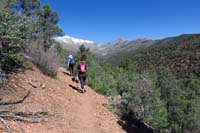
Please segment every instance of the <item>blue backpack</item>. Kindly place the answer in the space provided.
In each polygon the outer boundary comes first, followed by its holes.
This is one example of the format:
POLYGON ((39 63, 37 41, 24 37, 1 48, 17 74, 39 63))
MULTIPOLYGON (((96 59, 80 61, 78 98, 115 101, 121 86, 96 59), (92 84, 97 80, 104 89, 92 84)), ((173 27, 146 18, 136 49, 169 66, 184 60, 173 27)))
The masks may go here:
POLYGON ((70 64, 75 64, 75 60, 72 58, 70 58, 69 63, 70 64))

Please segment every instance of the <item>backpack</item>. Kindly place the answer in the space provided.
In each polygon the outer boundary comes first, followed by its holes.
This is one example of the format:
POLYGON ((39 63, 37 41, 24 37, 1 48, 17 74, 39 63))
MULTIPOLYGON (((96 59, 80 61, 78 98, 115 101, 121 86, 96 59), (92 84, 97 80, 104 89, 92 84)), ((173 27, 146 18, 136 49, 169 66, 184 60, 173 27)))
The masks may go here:
POLYGON ((72 58, 70 58, 69 63, 70 64, 75 64, 75 60, 72 58))
POLYGON ((80 70, 78 71, 82 72, 86 72, 86 64, 80 64, 80 70))

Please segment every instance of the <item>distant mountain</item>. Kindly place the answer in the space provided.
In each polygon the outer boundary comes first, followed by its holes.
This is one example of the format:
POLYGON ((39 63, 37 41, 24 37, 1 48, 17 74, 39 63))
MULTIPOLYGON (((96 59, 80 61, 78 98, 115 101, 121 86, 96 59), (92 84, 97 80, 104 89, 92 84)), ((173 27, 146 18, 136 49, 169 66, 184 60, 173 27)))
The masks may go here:
POLYGON ((142 47, 147 47, 151 45, 151 44, 155 42, 155 41, 148 39, 144 39, 130 40, 118 39, 112 42, 110 42, 104 45, 99 44, 93 41, 92 41, 81 39, 76 38, 68 36, 64 36, 62 37, 58 37, 54 39, 59 42, 60 42, 67 51, 74 52, 74 53, 78 51, 79 47, 83 44, 84 45, 88 48, 95 54, 106 56, 119 53, 119 52, 124 51, 132 51, 142 47))
POLYGON ((101 47, 100 44, 97 43, 92 41, 81 39, 76 38, 68 36, 61 36, 63 37, 58 37, 54 39, 59 42, 60 42, 67 51, 73 52, 77 52, 79 48, 82 44, 86 46, 86 47, 92 49, 90 50, 95 51, 101 47))
POLYGON ((118 39, 114 41, 106 44, 107 45, 104 45, 100 51, 101 51, 101 54, 102 52, 104 56, 110 56, 121 53, 132 52, 140 48, 144 48, 148 47, 154 43, 156 42, 156 41, 148 39, 144 39, 128 40, 118 39))
POLYGON ((184 43, 188 43, 192 42, 192 43, 196 42, 200 42, 200 34, 185 34, 175 37, 169 37, 158 41, 151 46, 152 47, 157 47, 164 46, 175 45, 184 43))
POLYGON ((71 52, 76 53, 81 45, 83 44, 84 45, 91 50, 94 54, 101 55, 105 57, 114 57, 118 55, 125 54, 131 54, 137 50, 140 49, 144 49, 150 47, 158 47, 172 45, 180 44, 182 43, 199 42, 200 38, 200 34, 185 34, 175 37, 171 37, 159 40, 144 39, 128 40, 122 39, 118 39, 103 45, 97 43, 93 41, 83 40, 85 39, 80 39, 68 36, 59 37, 55 38, 55 40, 61 43, 66 50, 71 52))
POLYGON ((106 49, 108 49, 111 48, 109 49, 116 48, 120 48, 125 46, 131 41, 122 39, 118 39, 112 42, 107 43, 105 46, 106 49))
POLYGON ((79 46, 83 44, 92 44, 96 42, 81 39, 76 38, 68 36, 62 36, 64 37, 59 37, 55 38, 56 40, 67 44, 79 46))

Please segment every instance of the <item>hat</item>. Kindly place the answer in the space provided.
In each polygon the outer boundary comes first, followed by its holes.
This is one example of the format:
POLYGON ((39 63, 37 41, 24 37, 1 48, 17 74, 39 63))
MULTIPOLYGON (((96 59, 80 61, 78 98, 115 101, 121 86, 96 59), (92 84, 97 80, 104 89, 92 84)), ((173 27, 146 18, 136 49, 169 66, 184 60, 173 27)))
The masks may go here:
POLYGON ((73 58, 73 56, 71 55, 67 56, 70 58, 73 58))

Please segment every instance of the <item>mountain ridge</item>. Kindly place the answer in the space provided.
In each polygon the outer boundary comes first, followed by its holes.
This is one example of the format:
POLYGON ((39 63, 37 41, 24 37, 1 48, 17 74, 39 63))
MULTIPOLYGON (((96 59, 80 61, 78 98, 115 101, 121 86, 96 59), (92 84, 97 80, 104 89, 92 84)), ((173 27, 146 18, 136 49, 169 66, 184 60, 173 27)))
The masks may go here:
POLYGON ((55 38, 55 40, 61 43, 65 49, 70 52, 75 53, 79 50, 79 48, 82 44, 86 46, 84 47, 90 48, 91 51, 95 54, 103 56, 110 56, 125 52, 133 52, 138 49, 142 48, 153 47, 157 47, 174 44, 190 40, 192 40, 197 37, 197 39, 200 34, 184 34, 177 36, 173 37, 169 37, 162 39, 159 40, 147 39, 148 38, 129 40, 120 38, 113 41, 107 43, 103 45, 95 42, 96 41, 91 41, 68 36, 59 37, 55 38))
POLYGON ((107 43, 103 45, 95 42, 93 41, 86 40, 73 37, 67 35, 65 36, 54 38, 55 40, 56 41, 62 44, 64 48, 71 52, 77 52, 79 48, 81 45, 85 45, 85 47, 90 48, 91 51, 93 51, 93 53, 100 55, 104 55, 110 54, 116 51, 122 51, 119 49, 126 49, 127 46, 131 47, 131 44, 134 48, 134 46, 138 47, 138 46, 143 44, 144 43, 149 41, 153 41, 154 40, 143 38, 145 39, 128 40, 120 38, 113 41, 107 43))

